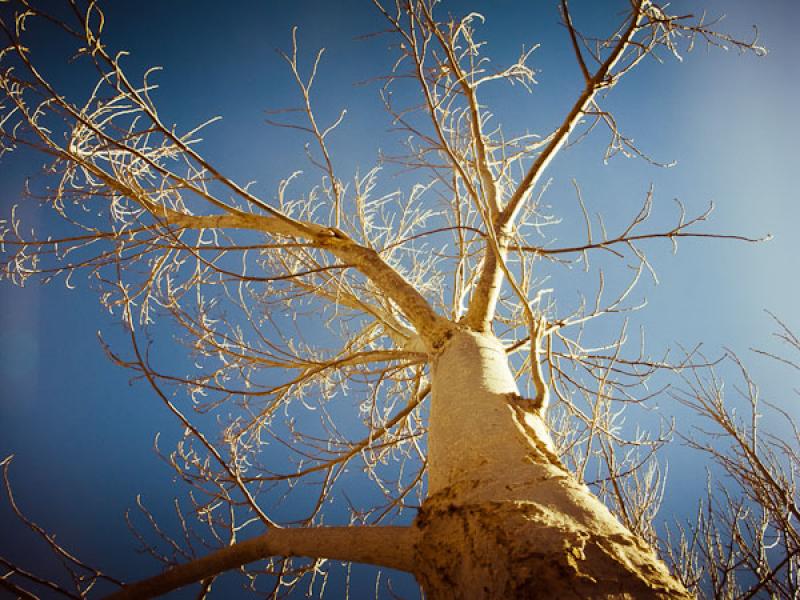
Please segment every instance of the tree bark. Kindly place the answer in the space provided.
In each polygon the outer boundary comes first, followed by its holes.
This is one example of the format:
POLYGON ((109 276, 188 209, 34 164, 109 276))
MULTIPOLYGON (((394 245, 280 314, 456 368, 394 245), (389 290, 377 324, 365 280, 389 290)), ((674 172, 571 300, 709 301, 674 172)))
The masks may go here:
POLYGON ((494 335, 462 331, 454 334, 432 365, 432 402, 429 429, 429 495, 416 520, 419 535, 417 544, 416 575, 429 599, 530 598, 691 598, 648 545, 625 529, 587 487, 577 482, 555 455, 546 426, 529 401, 519 396, 504 350, 494 335))

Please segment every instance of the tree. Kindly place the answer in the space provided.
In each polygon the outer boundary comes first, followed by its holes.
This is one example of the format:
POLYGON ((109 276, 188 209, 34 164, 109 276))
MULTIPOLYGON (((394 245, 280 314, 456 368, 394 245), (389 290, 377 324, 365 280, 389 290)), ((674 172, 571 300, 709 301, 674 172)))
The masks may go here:
MULTIPOLYGON (((346 114, 320 119, 314 87, 322 52, 305 65, 296 30, 284 59, 299 90, 299 107, 270 113, 269 122, 303 135, 316 180, 294 174, 282 181, 271 201, 218 170, 200 151, 199 127, 184 131, 160 116, 152 71, 138 81, 127 73, 124 56, 102 43, 103 15, 97 3, 69 3, 60 12, 21 1, 4 19, 2 148, 30 147, 49 157, 49 185, 30 190, 74 228, 58 239, 29 236, 13 215, 4 233, 6 277, 15 281, 88 273, 104 306, 120 316, 129 337, 128 351, 107 345, 110 358, 143 379, 184 428, 184 437, 165 459, 191 490, 187 500, 197 525, 184 522, 186 543, 169 539, 180 561, 158 551, 158 540, 141 538, 166 564, 164 574, 120 589, 117 597, 145 597, 197 582, 206 594, 218 573, 247 564, 250 576, 273 575, 274 592, 316 571, 318 559, 365 562, 413 572, 429 597, 688 597, 700 577, 675 578, 657 556, 654 523, 662 484, 654 453, 669 439, 668 425, 649 435, 622 425, 618 405, 635 407, 654 394, 648 385, 666 372, 694 373, 711 363, 692 351, 676 363, 627 350, 625 313, 636 308, 630 293, 651 267, 644 252, 650 240, 691 237, 738 238, 699 230, 709 212, 687 216, 681 208, 674 224, 649 229, 654 192, 617 232, 590 218, 577 183, 574 190, 586 224, 586 239, 563 247, 550 242, 546 232, 556 221, 543 202, 546 169, 562 148, 605 126, 611 134, 605 157, 621 154, 651 160, 622 130, 605 104, 608 95, 642 60, 680 55, 698 41, 762 54, 756 40, 740 40, 715 31, 716 23, 643 0, 627 4, 616 29, 598 36, 575 26, 566 0, 560 3, 565 43, 572 47, 582 88, 558 127, 542 137, 497 126, 486 101, 503 81, 528 89, 535 83, 529 48, 509 67, 496 68, 482 56, 478 13, 453 16, 432 2, 373 3, 397 59, 380 81, 381 100, 406 143, 404 152, 384 154, 376 168, 344 176, 330 142, 346 114), (94 70, 95 87, 79 101, 61 93, 27 48, 25 35, 38 22, 71 43, 76 62, 94 70), (580 306, 564 311, 544 283, 546 273, 565 265, 582 265, 598 276, 580 306), (355 471, 377 483, 381 499, 351 499, 346 526, 328 527, 329 500, 355 471), (603 271, 589 266, 594 253, 634 265, 628 282, 609 293, 603 271), (174 335, 193 361, 176 368, 164 355, 174 335), (618 326, 618 333, 601 343, 590 325, 602 319, 618 326), (402 192, 387 188, 385 170, 398 165, 402 192), (296 506, 266 509, 283 497, 296 506), (200 540, 212 550, 198 552, 190 540, 200 540)), ((787 561, 781 568, 765 550, 752 563, 761 590, 795 559, 791 517, 783 522, 787 561)), ((721 424, 728 413, 698 392, 688 400, 721 424)), ((0 580, 19 595, 37 577, 10 565, 14 577, 0 580)), ((76 590, 81 596, 106 577, 90 567, 76 590)), ((757 453, 744 453, 744 464, 756 464, 757 453)), ((680 547, 692 561, 690 540, 680 547)))

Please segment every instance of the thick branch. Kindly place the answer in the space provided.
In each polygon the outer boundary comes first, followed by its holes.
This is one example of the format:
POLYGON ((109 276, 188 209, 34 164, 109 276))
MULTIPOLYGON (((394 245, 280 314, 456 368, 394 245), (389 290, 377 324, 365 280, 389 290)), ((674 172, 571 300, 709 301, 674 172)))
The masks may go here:
MULTIPOLYGON (((498 238, 503 239, 509 235, 514 225, 514 221, 522 206, 548 166, 583 117, 599 90, 613 86, 616 80, 611 72, 625 53, 644 15, 641 9, 644 0, 637 0, 633 6, 629 25, 608 57, 589 80, 567 116, 541 153, 536 158, 504 208, 494 223, 498 238)), ((482 271, 466 316, 466 325, 478 331, 486 331, 493 317, 502 281, 502 271, 491 250, 487 249, 482 271)), ((503 252, 507 252, 507 247, 501 246, 503 252)))
POLYGON ((330 527, 274 529, 263 535, 225 548, 192 562, 177 566, 157 576, 126 586, 121 590, 108 596, 109 600, 122 600, 155 597, 255 561, 275 556, 297 556, 359 562, 407 571, 413 571, 413 559, 417 531, 409 527, 355 527, 330 527))
MULTIPOLYGON (((448 320, 438 315, 420 293, 393 268, 384 261, 376 250, 358 244, 340 230, 306 222, 295 228, 291 222, 276 217, 259 215, 237 211, 226 214, 207 216, 188 215, 162 206, 153 206, 148 202, 145 207, 168 224, 184 228, 200 229, 237 228, 255 230, 270 234, 305 238, 314 246, 328 250, 338 258, 351 265, 367 277, 389 298, 396 304, 431 350, 438 345, 443 335, 451 326, 448 320)), ((132 190, 123 190, 130 195, 132 190)))
POLYGON ((351 265, 367 277, 389 298, 396 304, 430 349, 439 345, 441 337, 452 327, 448 320, 438 315, 420 293, 393 268, 384 261, 376 250, 359 244, 339 230, 308 222, 299 222, 301 226, 295 227, 292 222, 275 217, 239 212, 209 216, 188 215, 165 207, 145 206, 158 217, 164 219, 167 224, 185 228, 201 229, 226 228, 239 228, 260 231, 270 234, 306 238, 313 246, 327 250, 346 263, 351 265))
POLYGON ((502 230, 511 226, 523 203, 540 178, 546 168, 558 152, 581 119, 586 110, 599 90, 613 86, 616 82, 612 71, 626 51, 644 15, 641 9, 644 0, 637 0, 633 8, 630 24, 607 59, 590 79, 565 120, 542 152, 533 163, 513 194, 498 220, 497 226, 502 230))
MULTIPOLYGON (((180 137, 162 123, 154 109, 140 91, 130 84, 114 59, 97 47, 112 69, 122 88, 122 94, 147 116, 157 131, 166 137, 177 149, 250 204, 257 206, 269 215, 257 215, 245 212, 220 202, 185 178, 177 176, 141 150, 109 136, 95 123, 74 106, 64 100, 28 59, 21 44, 14 35, 0 21, 0 28, 5 32, 23 63, 43 92, 77 124, 87 129, 114 148, 131 155, 180 187, 191 190, 225 212, 214 216, 193 216, 173 210, 154 202, 125 181, 116 173, 109 173, 70 147, 62 147, 52 139, 48 131, 37 124, 33 116, 25 116, 26 121, 49 150, 69 163, 77 165, 101 180, 112 189, 132 199, 156 217, 171 225, 190 228, 207 228, 238 227, 305 239, 316 247, 325 249, 348 262, 370 279, 389 298, 396 304, 431 349, 439 345, 438 341, 449 328, 449 321, 438 316, 422 295, 372 249, 360 245, 339 230, 295 219, 261 201, 210 165, 180 137)), ((24 109, 17 98, 18 109, 24 109)))

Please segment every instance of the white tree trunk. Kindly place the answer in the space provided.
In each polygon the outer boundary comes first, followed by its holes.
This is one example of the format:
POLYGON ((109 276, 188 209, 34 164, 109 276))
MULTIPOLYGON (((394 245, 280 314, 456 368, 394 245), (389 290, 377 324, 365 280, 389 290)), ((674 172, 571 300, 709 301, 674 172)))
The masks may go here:
POLYGON ((674 578, 648 545, 625 529, 599 500, 561 465, 554 453, 545 423, 532 409, 532 402, 520 397, 503 348, 493 335, 458 331, 434 360, 432 403, 429 430, 429 495, 416 521, 419 532, 415 570, 428 598, 690 598, 688 594, 674 578))
POLYGON ((412 527, 348 527, 272 529, 260 537, 244 541, 120 590, 113 598, 149 598, 268 556, 303 556, 364 562, 414 572, 429 600, 474 599, 618 599, 691 598, 647 544, 626 530, 588 489, 576 481, 555 456, 546 426, 533 408, 533 402, 520 397, 503 348, 493 335, 460 331, 453 334, 433 361, 428 466, 429 494, 412 527))

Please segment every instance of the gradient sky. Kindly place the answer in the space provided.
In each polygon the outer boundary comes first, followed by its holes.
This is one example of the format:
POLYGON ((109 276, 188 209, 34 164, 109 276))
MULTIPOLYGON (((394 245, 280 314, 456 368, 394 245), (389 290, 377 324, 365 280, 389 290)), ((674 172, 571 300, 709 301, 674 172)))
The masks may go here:
MULTIPOLYGON (((574 204, 570 180, 577 177, 590 208, 621 220, 635 212, 651 181, 655 186, 658 215, 674 215, 673 198, 680 198, 696 214, 712 199, 718 207, 705 231, 775 237, 761 245, 686 240, 674 257, 665 242, 649 246, 661 283, 644 285, 650 303, 634 321, 647 327, 649 349, 702 343, 710 356, 727 347, 741 354, 765 393, 800 418, 798 405, 790 403, 791 374, 748 352, 754 346, 776 349, 767 308, 798 330, 798 240, 797 145, 800 135, 795 109, 800 92, 800 52, 796 41, 800 7, 794 0, 711 0, 697 3, 711 15, 728 14, 722 29, 745 36, 755 23, 770 54, 761 58, 699 47, 681 63, 666 57, 663 66, 650 61, 625 80, 607 100, 626 132, 659 161, 678 160, 676 167, 662 171, 640 161, 618 158, 604 166, 601 152, 607 137, 600 129, 586 144, 563 152, 552 167, 551 205, 574 204)), ((137 553, 122 516, 139 493, 160 514, 167 512, 173 494, 171 473, 151 452, 155 432, 175 433, 177 427, 145 386, 106 360, 95 334, 99 329, 113 341, 116 329, 86 285, 76 279, 76 291, 56 282, 44 288, 32 282, 23 290, 0 281, 0 457, 15 453, 12 475, 20 506, 68 547, 124 579, 150 574, 158 565, 137 553)), ((373 166, 378 149, 392 145, 375 85, 353 85, 386 72, 391 63, 386 39, 359 40, 355 37, 384 27, 368 1, 224 2, 167 0, 158 2, 117 2, 107 9, 107 44, 132 52, 127 62, 135 73, 149 65, 163 65, 156 99, 165 118, 185 130, 217 114, 225 118, 206 132, 202 151, 236 181, 257 180, 256 189, 265 199, 302 159, 302 139, 271 130, 264 123, 264 110, 292 105, 297 99, 287 71, 274 49, 289 47, 291 26, 299 25, 301 49, 327 48, 318 85, 323 120, 347 106, 349 119, 333 146, 341 174, 373 166)), ((485 14, 489 54, 502 64, 517 54, 521 45, 542 44, 531 60, 539 83, 531 97, 504 89, 495 99, 498 118, 503 124, 544 133, 556 126, 582 83, 564 29, 558 25, 557 2, 459 1, 442 6, 458 14, 472 8, 485 14)), ((669 453, 670 479, 661 518, 688 516, 704 489, 703 467, 678 445, 669 453)), ((43 563, 44 548, 17 525, 5 502, 0 502, 0 553, 31 569, 43 563)), ((0 161, 0 205, 4 218, 17 200, 25 176, 35 173, 42 161, 22 155, 0 161)), ((575 0, 573 9, 577 26, 602 28, 615 19, 614 3, 575 0)), ((85 94, 86 86, 65 72, 53 74, 72 93, 85 94)), ((58 54, 47 38, 40 35, 33 53, 58 54)), ((54 221, 31 211, 29 223, 46 230, 54 221)), ((568 241, 576 226, 568 211, 561 238, 568 241)), ((695 3, 673 2, 675 12, 698 11, 695 3)), ((358 584, 371 591, 374 580, 367 576, 358 584)), ((407 580, 397 580, 401 590, 414 589, 407 580)), ((661 410, 681 411, 663 401, 661 410)))

